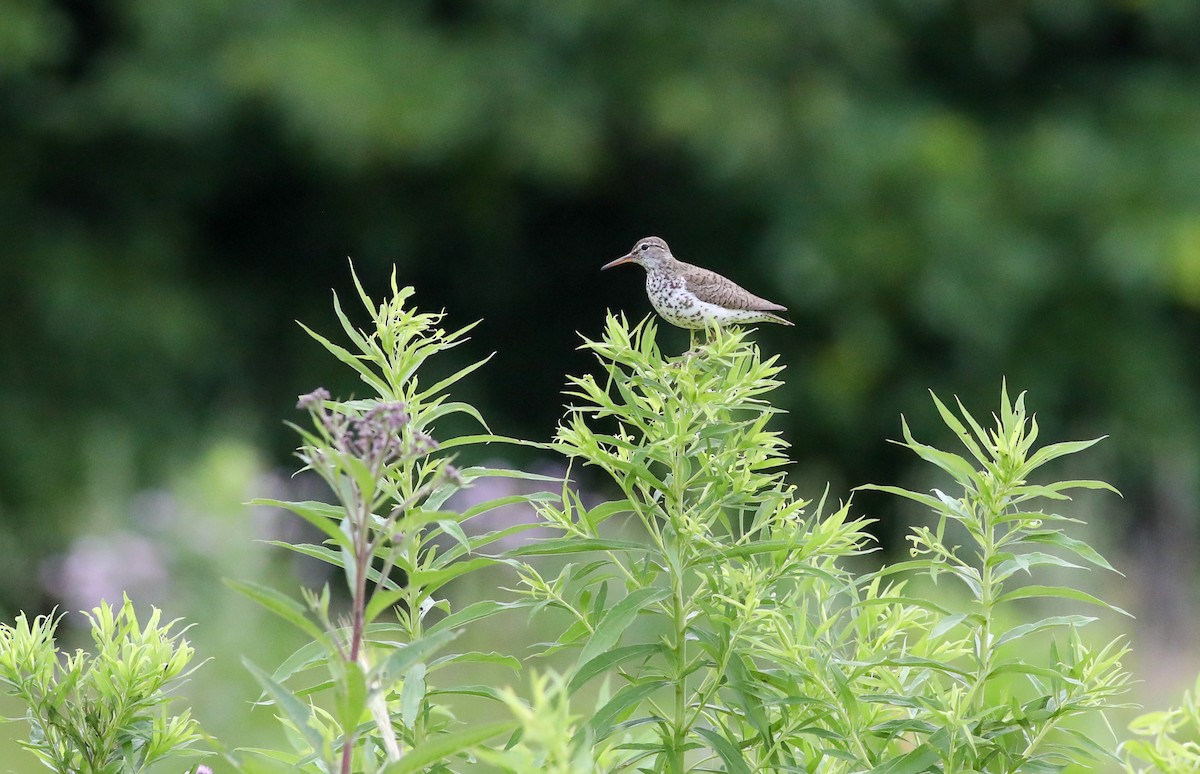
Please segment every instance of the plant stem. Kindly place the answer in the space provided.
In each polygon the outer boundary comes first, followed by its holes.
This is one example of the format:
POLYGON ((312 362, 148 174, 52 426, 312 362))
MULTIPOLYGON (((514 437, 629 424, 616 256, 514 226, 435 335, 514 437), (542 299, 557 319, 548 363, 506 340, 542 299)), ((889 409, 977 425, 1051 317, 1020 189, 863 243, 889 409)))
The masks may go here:
POLYGON ((675 703, 673 736, 669 762, 672 772, 683 772, 683 750, 686 739, 688 725, 685 717, 687 696, 686 691, 686 655, 685 650, 687 622, 684 609, 685 603, 683 589, 682 567, 676 567, 672 572, 673 593, 672 598, 674 633, 674 643, 673 652, 675 663, 675 703))
MULTIPOLYGON (((368 528, 369 510, 365 503, 360 502, 356 510, 357 524, 352 527, 355 537, 355 565, 354 588, 351 603, 351 636, 348 655, 345 662, 345 669, 357 669, 364 634, 367 578, 367 571, 373 556, 368 528)), ((355 728, 344 729, 341 763, 341 774, 351 774, 355 736, 355 728)))

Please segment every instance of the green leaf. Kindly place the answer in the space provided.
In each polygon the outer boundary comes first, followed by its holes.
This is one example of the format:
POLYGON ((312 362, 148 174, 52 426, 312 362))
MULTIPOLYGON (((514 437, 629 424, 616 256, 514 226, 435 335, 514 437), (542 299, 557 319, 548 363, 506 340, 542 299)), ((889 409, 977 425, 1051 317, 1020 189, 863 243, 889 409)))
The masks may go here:
POLYGON ((940 513, 946 511, 946 506, 939 500, 933 496, 893 486, 886 485, 864 484, 854 488, 854 491, 865 490, 879 491, 908 499, 926 506, 935 512, 940 513))
POLYGON ((420 588, 427 594, 431 594, 453 579, 476 570, 496 564, 497 560, 487 557, 477 557, 457 561, 447 567, 439 569, 423 569, 410 571, 408 582, 410 586, 420 588))
POLYGON ((870 774, 919 774, 930 771, 940 759, 939 753, 926 742, 899 757, 890 760, 870 770, 870 774))
POLYGON ((1016 626, 1002 634, 995 642, 995 647, 998 648, 1006 643, 1037 632, 1056 627, 1081 627, 1097 620, 1095 617, 1076 615, 1048 617, 1035 622, 1016 626))
POLYGON ((422 401, 431 396, 435 396, 441 393, 447 388, 481 367, 486 364, 494 357, 495 352, 463 368, 422 391, 416 395, 414 399, 418 401, 422 401))
POLYGON ((733 653, 729 659, 726 673, 729 693, 733 695, 731 702, 737 705, 742 711, 759 737, 759 744, 769 750, 773 745, 773 736, 770 719, 764 709, 765 686, 753 678, 749 657, 741 653, 733 653))
POLYGON ((256 583, 225 579, 225 584, 235 591, 256 602, 269 611, 297 627, 312 639, 321 643, 328 648, 329 644, 326 633, 307 617, 307 610, 301 603, 272 588, 256 583))
POLYGON ((263 498, 258 498, 251 501, 251 505, 269 506, 288 510, 304 519, 324 533, 338 545, 344 547, 350 547, 349 538, 339 526, 345 517, 345 511, 343 507, 315 501, 292 502, 263 498))
POLYGON ((487 618, 503 611, 522 608, 528 605, 525 601, 513 602, 501 602, 493 600, 484 600, 472 604, 448 616, 427 629, 427 636, 432 636, 446 630, 457 628, 473 622, 487 618))
POLYGON ((641 552, 657 550, 649 541, 640 542, 600 538, 585 538, 569 537, 567 538, 555 538, 519 547, 507 553, 512 557, 569 554, 593 551, 625 551, 641 552))
POLYGON ((981 465, 988 465, 991 461, 990 455, 985 454, 976 441, 988 445, 989 441, 986 434, 965 409, 960 401, 956 400, 959 408, 975 432, 975 438, 941 400, 930 390, 932 399, 945 424, 955 432, 959 439, 981 465))
POLYGON ((552 443, 533 441, 488 433, 459 436, 454 438, 439 441, 439 449, 444 451, 455 447, 476 445, 503 444, 527 447, 545 451, 552 449, 552 443))
POLYGON ((576 671, 601 654, 612 649, 617 645, 625 631, 643 609, 669 595, 669 589, 660 587, 636 588, 608 611, 601 620, 582 650, 576 665, 576 671))
POLYGON ((427 741, 412 748, 399 760, 383 768, 384 774, 407 774, 420 771, 431 764, 447 762, 451 759, 466 752, 489 739, 511 733, 518 725, 514 722, 500 722, 473 726, 463 730, 437 735, 427 741))
POLYGON ((522 662, 514 656, 495 652, 468 651, 461 653, 454 653, 437 659, 430 663, 428 671, 432 672, 443 667, 458 664, 477 663, 492 664, 504 667, 518 673, 522 668, 522 662))
POLYGON ((1019 588, 1001 595, 994 601, 998 604, 1019 599, 1038 598, 1060 598, 1083 602, 1103 607, 1126 616, 1133 618, 1131 614, 1092 595, 1074 588, 1054 586, 1031 585, 1019 588))
POLYGON ((935 640, 952 629, 968 617, 962 613, 955 613, 957 614, 948 615, 940 618, 930 631, 929 638, 935 640))
POLYGON ((627 499, 621 499, 604 503, 593 508, 587 512, 586 519, 592 530, 596 530, 602 523, 616 514, 633 511, 633 504, 627 499))
POLYGON ((348 571, 352 568, 346 567, 346 559, 350 549, 333 550, 324 546, 305 543, 295 543, 279 540, 264 540, 263 543, 316 559, 348 571))
POLYGON ((1064 442, 1048 445, 1041 448, 1030 457, 1027 463, 1027 469, 1032 470, 1056 458, 1080 452, 1092 446, 1108 436, 1102 436, 1095 439, 1084 441, 1064 442))
POLYGON ((696 733, 707 740, 724 763, 724 771, 734 774, 751 774, 751 770, 737 745, 715 730, 703 727, 695 727, 696 733))
MULTIPOLYGON (((366 338, 362 336, 355 326, 350 322, 341 305, 340 300, 336 292, 333 295, 333 305, 335 313, 342 325, 344 331, 353 343, 358 347, 360 351, 370 351, 372 347, 366 338)), ((369 310, 371 307, 370 301, 366 298, 364 293, 363 298, 369 310)), ((351 264, 351 272, 354 277, 356 284, 358 284, 358 279, 354 272, 351 264)), ((358 285, 360 292, 362 291, 361 285, 358 285)))
POLYGON ((1033 551, 1020 554, 1000 553, 993 555, 992 560, 1001 559, 993 571, 993 582, 999 583, 1007 579, 1017 572, 1023 571, 1032 575, 1031 568, 1038 566, 1054 566, 1067 569, 1084 569, 1080 566, 1060 557, 1043 552, 1033 551))
POLYGON ((329 660, 331 653, 319 642, 308 642, 292 653, 272 674, 272 679, 282 683, 294 675, 305 670, 325 663, 329 660))
POLYGON ((365 678, 358 662, 339 660, 336 663, 340 674, 336 682, 335 701, 341 728, 345 730, 356 728, 365 712, 367 692, 365 678))
POLYGON ((460 526, 455 520, 444 519, 436 522, 442 531, 454 539, 465 551, 470 552, 471 548, 470 541, 460 526))
POLYGON ((363 381, 375 390, 380 395, 389 396, 391 391, 386 383, 377 376, 371 368, 363 363, 363 356, 353 354, 344 348, 333 343, 304 324, 298 323, 308 334, 317 341, 339 360, 352 368, 359 373, 363 381))
POLYGON ((368 682, 374 687, 373 692, 385 692, 415 664, 429 654, 444 646, 458 636, 458 631, 445 631, 434 634, 430 634, 418 640, 409 643, 395 650, 371 670, 368 682))
POLYGON ((915 440, 906 421, 902 419, 902 429, 905 440, 903 445, 912 450, 922 458, 949 473, 958 483, 973 490, 977 487, 978 479, 978 473, 964 458, 921 443, 915 440))
POLYGON ((425 681, 426 669, 425 664, 418 662, 411 667, 405 675, 400 699, 401 713, 402 720, 406 727, 412 728, 417 720, 425 697, 426 685, 425 681))
POLYGON ((644 643, 616 648, 600 654, 589 661, 580 665, 572 676, 568 686, 568 695, 573 694, 580 688, 593 678, 608 671, 617 665, 626 661, 649 657, 664 650, 664 646, 660 643, 644 643))
POLYGON ((487 425, 479 411, 473 406, 465 402, 446 402, 430 409, 422 414, 420 418, 423 424, 427 427, 431 425, 437 420, 446 416, 458 413, 467 415, 476 420, 485 431, 491 434, 491 430, 487 425))
POLYGON ((485 685, 473 684, 471 685, 460 685, 447 688, 432 688, 427 691, 427 695, 431 697, 442 696, 468 696, 491 699, 503 703, 507 697, 504 691, 492 685, 485 685))
POLYGON ((380 614, 387 610, 410 594, 410 590, 407 586, 402 588, 392 589, 376 589, 371 593, 369 601, 364 611, 364 619, 368 622, 374 622, 380 614))
POLYGON ((592 738, 599 743, 614 730, 613 725, 623 713, 632 709, 657 691, 672 684, 669 680, 650 680, 624 686, 602 707, 598 710, 588 722, 587 727, 592 734, 592 738))
POLYGON ((313 751, 321 752, 324 748, 324 740, 318 730, 312 724, 312 711, 309 706, 301 702, 286 688, 274 680, 247 658, 243 657, 242 662, 260 684, 266 694, 270 696, 276 705, 302 735, 313 751))
POLYGON ((1025 540, 1059 547, 1072 552, 1092 564, 1111 571, 1120 573, 1111 566, 1107 560, 1086 542, 1068 536, 1056 530, 1047 530, 1031 532, 1024 536, 1025 540))

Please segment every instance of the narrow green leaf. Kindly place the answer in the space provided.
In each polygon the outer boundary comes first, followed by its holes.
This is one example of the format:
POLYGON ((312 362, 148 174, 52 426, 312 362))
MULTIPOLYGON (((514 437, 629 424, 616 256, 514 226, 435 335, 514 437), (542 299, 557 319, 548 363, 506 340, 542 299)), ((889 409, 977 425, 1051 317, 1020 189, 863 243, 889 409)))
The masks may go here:
POLYGON ((998 676, 1008 674, 1019 674, 1042 678, 1051 683, 1063 680, 1064 676, 1058 669, 1034 665, 1017 660, 1007 660, 995 666, 987 675, 986 680, 998 676))
POLYGON ((961 613, 957 613, 941 617, 930 631, 929 635, 930 639, 935 640, 948 632, 967 618, 966 614, 961 613))
POLYGON ((390 395, 391 391, 386 383, 377 376, 371 368, 363 363, 361 356, 357 356, 340 346, 332 342, 302 323, 298 323, 309 335, 317 341, 339 360, 352 368, 359 373, 362 380, 374 389, 380 395, 390 395))
POLYGON ((398 761, 392 763, 383 769, 384 774, 407 774, 420 771, 431 764, 448 762, 449 760, 466 752, 489 739, 511 733, 518 725, 514 722, 498 722, 469 727, 464 730, 437 735, 427 741, 412 748, 398 761))
POLYGON ((496 564, 496 560, 489 557, 476 557, 476 558, 460 560, 444 568, 428 570, 417 570, 410 572, 408 583, 412 586, 421 588, 425 593, 431 594, 453 579, 476 570, 496 564))
POLYGON ((1019 588, 1001 595, 994 601, 998 604, 1019 599, 1038 598, 1060 598, 1083 602, 1103 607, 1113 611, 1132 618, 1131 614, 1092 595, 1074 588, 1054 586, 1031 585, 1019 588))
POLYGON ((371 670, 368 681, 373 687, 373 693, 387 691, 416 663, 457 637, 459 633, 455 631, 448 631, 426 636, 392 651, 388 656, 371 670))
POLYGON ((333 295, 333 305, 335 313, 342 325, 344 331, 353 343, 362 351, 370 351, 372 347, 371 344, 350 321, 348 317, 344 312, 336 291, 333 295))
POLYGON ((401 692, 400 704, 401 708, 401 718, 406 727, 412 728, 417 720, 425 697, 426 687, 425 679, 426 671, 425 664, 418 662, 411 667, 404 676, 404 680, 401 692))
POLYGON ((593 530, 597 529, 604 521, 619 513, 632 512, 633 508, 632 503, 627 499, 606 502, 591 509, 587 513, 587 521, 593 530))
POLYGON ((225 584, 235 591, 256 602, 269 611, 297 627, 312 639, 328 646, 328 639, 324 631, 308 618, 306 608, 299 602, 270 587, 250 582, 225 579, 225 584))
POLYGON ((396 604, 410 593, 409 587, 393 589, 377 589, 372 593, 364 612, 365 621, 374 622, 379 615, 396 604))
POLYGON ((1094 617, 1078 615, 1047 617, 1035 622, 1019 625, 1005 632, 996 640, 995 647, 999 647, 1006 643, 1037 632, 1056 627, 1081 627, 1099 619, 1094 617))
POLYGON ((426 694, 431 697, 446 696, 469 696, 489 699, 503 703, 507 695, 500 689, 491 685, 469 684, 471 685, 461 685, 445 688, 429 688, 426 694))
POLYGON ((769 749, 774 745, 770 718, 764 710, 764 697, 766 693, 763 684, 755 680, 752 674, 752 666, 747 655, 734 652, 728 662, 727 676, 728 682, 728 693, 732 695, 732 703, 736 704, 745 714, 751 725, 759 737, 758 741, 762 748, 769 749))
POLYGON ((448 616, 427 629, 427 636, 432 636, 446 630, 457 628, 473 622, 487 618, 503 611, 522 608, 528 605, 525 601, 513 602, 501 602, 493 600, 484 600, 472 604, 448 616))
POLYGON ((993 574, 993 582, 999 582, 1004 581, 1014 574, 1021 571, 1031 574, 1031 568, 1039 566, 1053 566, 1068 569, 1083 569, 1081 566, 1060 557, 1040 551, 1032 551, 1020 554, 1013 554, 1004 552, 994 555, 993 559, 1001 559, 994 569, 993 574))
POLYGON ((521 494, 505 496, 479 503, 462 512, 461 517, 461 521, 466 521, 479 515, 508 505, 517 504, 525 504, 530 500, 530 495, 521 494))
POLYGON ((695 727, 696 733, 706 739, 724 763, 724 771, 734 774, 751 774, 751 769, 744 758, 739 747, 724 736, 715 730, 703 727, 695 727))
POLYGON ((1032 470, 1056 458, 1080 452, 1092 446, 1108 436, 1102 436, 1095 439, 1083 441, 1063 442, 1053 444, 1042 447, 1030 457, 1027 463, 1027 469, 1032 470))
POLYGON ((1055 497, 1059 499, 1071 499, 1066 495, 1060 493, 1073 489, 1082 489, 1108 491, 1116 494, 1121 495, 1119 490, 1106 482, 1097 480, 1066 480, 1044 485, 1029 487, 1030 492, 1038 496, 1055 497))
POLYGON ((345 517, 345 511, 343 507, 315 501, 292 502, 263 498, 258 498, 251 501, 251 505, 267 506, 285 509, 299 516, 320 530, 340 546, 345 546, 349 544, 349 539, 339 526, 341 522, 345 517))
POLYGON ((274 680, 247 658, 243 657, 241 662, 260 684, 265 692, 302 735, 312 750, 319 752, 325 749, 324 739, 312 723, 312 711, 310 707, 297 699, 287 688, 274 680))
POLYGON ((421 401, 429 397, 438 395, 447 388, 481 367, 486 364, 494 357, 495 352, 463 368, 451 375, 420 392, 414 400, 421 401))
POLYGON ((1070 537, 1063 533, 1055 530, 1029 532, 1024 539, 1030 541, 1055 546, 1067 550, 1094 565, 1121 574, 1111 566, 1107 560, 1086 542, 1070 537))
POLYGON ((637 552, 654 551, 655 547, 649 541, 641 542, 599 538, 557 538, 519 547, 506 554, 511 557, 568 554, 595 551, 633 551, 637 552))
POLYGON ((423 424, 427 427, 439 419, 445 416, 458 413, 465 414, 476 420, 483 429, 489 433, 492 432, 478 410, 468 403, 451 401, 443 403, 424 412, 420 418, 423 424))
POLYGON ((643 609, 669 595, 669 589, 657 587, 635 589, 608 611, 597 625, 595 630, 582 650, 576 665, 576 671, 599 655, 614 648, 619 642, 625 631, 643 609))
POLYGON ((362 668, 358 662, 338 660, 337 667, 341 674, 336 682, 335 699, 339 722, 343 730, 353 729, 357 727, 366 710, 367 688, 362 668))
MULTIPOLYGON (((938 397, 937 395, 930 391, 932 399, 944 423, 957 435, 959 439, 981 465, 988 465, 991 461, 990 455, 985 454, 971 434, 962 423, 938 397)), ((975 430, 980 442, 987 444, 988 440, 986 435, 970 416, 959 400, 958 406, 975 430)))
POLYGON ((582 663, 572 676, 568 686, 568 695, 573 694, 580 688, 595 677, 605 673, 619 664, 631 660, 644 659, 663 651, 664 646, 660 643, 644 643, 616 648, 600 654, 586 663, 582 663))
POLYGON ((933 769, 940 759, 938 752, 930 744, 924 743, 903 755, 892 759, 870 770, 870 774, 922 774, 933 769))
POLYGON ((868 598, 855 603, 853 607, 858 608, 875 606, 892 607, 899 604, 906 604, 933 612, 945 617, 952 616, 949 610, 928 599, 920 597, 885 596, 876 598, 868 598))
POLYGON ((455 540, 465 551, 470 552, 471 548, 470 541, 461 527, 455 520, 445 519, 436 522, 439 527, 447 534, 455 540))
POLYGON ((893 486, 886 485, 864 484, 854 488, 854 491, 865 490, 879 491, 908 499, 926 506, 938 513, 945 511, 946 507, 942 502, 933 496, 893 486))
POLYGON ((522 668, 522 662, 514 656, 493 652, 468 651, 463 653, 454 653, 437 659, 430 663, 429 668, 430 673, 446 666, 469 663, 492 664, 504 667, 518 673, 522 668))
POLYGON ((961 456, 946 452, 916 441, 906 421, 902 419, 902 429, 905 440, 904 445, 922 458, 947 472, 958 482, 973 489, 977 486, 978 472, 961 456))
POLYGON ((321 643, 310 641, 296 650, 276 668, 271 677, 278 682, 283 683, 292 676, 307 669, 327 663, 331 654, 321 643))
POLYGON ((624 686, 602 707, 598 710, 588 722, 587 727, 595 741, 603 741, 613 730, 613 724, 619 720, 623 713, 631 710, 657 691, 672 684, 669 680, 650 680, 624 686))
POLYGON ((345 563, 346 556, 349 546, 344 547, 339 550, 334 550, 324 546, 305 543, 292 543, 287 541, 273 540, 264 540, 265 544, 277 547, 322 561, 337 567, 349 570, 345 563))

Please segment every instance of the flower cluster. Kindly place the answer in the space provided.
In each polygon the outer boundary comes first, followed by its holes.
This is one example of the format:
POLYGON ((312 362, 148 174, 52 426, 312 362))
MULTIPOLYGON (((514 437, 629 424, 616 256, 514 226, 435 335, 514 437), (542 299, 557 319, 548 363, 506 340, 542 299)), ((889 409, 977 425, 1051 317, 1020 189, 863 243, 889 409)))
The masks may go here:
POLYGON ((411 417, 404 402, 379 402, 367 409, 360 417, 341 411, 330 411, 327 405, 331 395, 325 388, 319 388, 299 397, 297 409, 307 410, 318 420, 333 448, 342 454, 360 459, 372 470, 381 470, 401 459, 426 455, 438 449, 438 443, 423 431, 410 427, 411 417))

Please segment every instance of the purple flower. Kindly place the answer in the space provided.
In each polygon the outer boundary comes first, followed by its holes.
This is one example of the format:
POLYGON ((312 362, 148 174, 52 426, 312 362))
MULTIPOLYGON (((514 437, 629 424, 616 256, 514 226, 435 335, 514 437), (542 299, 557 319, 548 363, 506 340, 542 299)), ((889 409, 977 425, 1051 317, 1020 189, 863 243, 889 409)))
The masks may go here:
POLYGON ((313 410, 322 406, 324 402, 330 399, 330 393, 324 387, 319 387, 307 394, 301 395, 298 399, 297 408, 301 410, 313 410))

